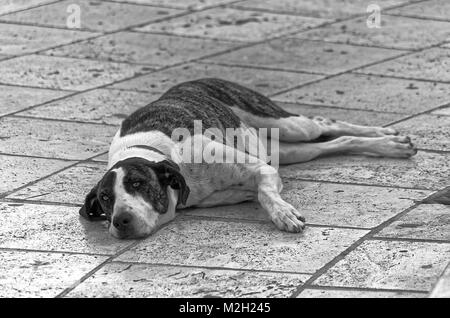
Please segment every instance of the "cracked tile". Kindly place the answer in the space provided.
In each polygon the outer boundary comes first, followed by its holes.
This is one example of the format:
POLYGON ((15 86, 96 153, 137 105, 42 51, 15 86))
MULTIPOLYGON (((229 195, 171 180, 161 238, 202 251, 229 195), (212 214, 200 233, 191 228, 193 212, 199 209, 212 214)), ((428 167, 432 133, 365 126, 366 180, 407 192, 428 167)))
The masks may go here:
POLYGON ((426 298, 427 294, 417 293, 402 292, 380 291, 356 290, 338 289, 315 289, 306 289, 302 292, 301 292, 297 298, 426 298))
POLYGON ((235 82, 265 94, 271 94, 300 84, 309 82, 319 78, 321 76, 299 73, 267 70, 239 67, 225 66, 195 63, 189 64, 156 72, 112 85, 111 87, 115 88, 156 92, 164 92, 175 85, 183 82, 206 77, 216 77, 235 82))
POLYGON ((13 0, 15 1, 7 0, 0 0, 0 15, 1 15, 17 11, 22 10, 52 2, 53 0, 13 0))
POLYGON ((64 96, 70 94, 70 92, 44 89, 3 85, 0 84, 0 89, 2 93, 0 96, 0 116, 19 111, 25 109, 29 107, 53 100, 64 96))
MULTIPOLYGON (((366 0, 362 1, 358 0, 331 1, 325 0, 304 0, 300 1, 296 0, 279 0, 275 1, 271 0, 248 0, 250 1, 239 2, 232 6, 238 8, 268 10, 288 14, 293 13, 308 16, 333 19, 348 17, 357 14, 365 14, 368 6, 373 1, 366 0)), ((408 2, 403 0, 383 0, 375 2, 383 9, 408 2)))
POLYGON ((43 297, 45 298, 54 297, 76 282, 106 259, 104 256, 73 255, 31 252, 11 251, 0 251, 0 256, 2 260, 0 263, 0 284, 2 287, 0 290, 0 297, 10 297, 14 298, 23 297, 29 298, 33 297, 43 297))
MULTIPOLYGON (((431 193, 430 191, 422 191, 375 187, 322 183, 297 181, 284 179, 282 197, 300 211, 306 218, 307 224, 318 224, 328 226, 344 226, 368 228, 372 228, 378 225, 410 207, 417 201, 423 199, 431 193)), ((237 206, 223 206, 219 207, 184 210, 180 210, 181 214, 229 219, 261 220, 270 222, 266 212, 262 209, 258 203, 244 203, 237 206)))
POLYGON ((95 61, 89 60, 33 55, 29 55, 0 62, 0 77, 2 83, 8 84, 60 89, 75 90, 84 90, 107 84, 137 75, 142 71, 142 67, 134 65, 127 64, 95 61))
POLYGON ((18 115, 66 120, 73 120, 87 122, 118 125, 130 114, 137 109, 142 107, 159 98, 159 94, 146 93, 108 89, 97 89, 65 98, 57 101, 48 103, 42 106, 23 112, 18 115))
POLYGON ((450 256, 450 244, 413 242, 377 241, 366 241, 340 261, 312 284, 314 285, 393 289, 429 291, 444 269, 450 256))
POLYGON ((137 3, 135 4, 151 5, 165 7, 181 9, 197 10, 202 9, 206 7, 220 5, 224 5, 230 2, 233 2, 237 0, 182 0, 184 1, 176 0, 114 0, 120 2, 137 3))
POLYGON ((397 129, 404 134, 411 136, 414 142, 419 148, 424 149, 450 151, 450 146, 449 142, 450 138, 450 116, 428 115, 421 115, 399 123, 392 126, 392 127, 397 129))
POLYGON ((398 8, 387 11, 388 14, 399 14, 397 15, 416 17, 432 19, 440 19, 450 21, 450 3, 446 0, 430 0, 432 1, 423 2, 415 4, 412 4, 398 8))
POLYGON ((359 109, 392 112, 407 114, 413 114, 432 109, 447 103, 450 97, 450 85, 433 83, 411 80, 389 78, 356 74, 345 74, 305 86, 283 94, 274 96, 273 99, 286 102, 307 103, 329 106, 334 106, 355 109, 359 109))
POLYGON ((437 44, 450 39, 450 22, 445 22, 392 16, 381 14, 381 28, 368 28, 366 22, 366 17, 357 18, 347 21, 337 23, 314 30, 300 33, 295 36, 302 38, 360 45, 378 46, 391 48, 404 49, 417 49, 426 47, 437 44))
POLYGON ((31 158, 14 156, 0 155, 0 174, 4 182, 0 182, 0 194, 11 191, 17 188, 55 172, 73 163, 68 161, 52 160, 47 159, 31 158))
POLYGON ((63 56, 104 60, 120 62, 143 63, 155 68, 174 64, 198 58, 230 49, 236 47, 237 44, 228 42, 206 39, 200 39, 167 35, 163 35, 134 32, 121 32, 112 34, 70 45, 64 46, 44 52, 43 54, 55 56, 63 56))
POLYGON ((280 173, 282 177, 297 178, 318 181, 326 181, 391 186, 438 190, 448 185, 448 177, 450 173, 450 167, 444 164, 450 160, 450 154, 444 154, 423 152, 419 151, 417 155, 409 159, 375 158, 360 156, 336 156, 318 159, 311 162, 280 167, 280 173))
POLYGON ((215 8, 200 12, 196 12, 183 16, 162 22, 151 24, 137 28, 136 30, 144 32, 161 32, 179 35, 199 36, 201 37, 248 42, 260 41, 269 38, 296 31, 304 30, 324 23, 327 20, 306 17, 268 13, 257 11, 245 11, 228 8, 215 8))
POLYGON ((367 232, 363 230, 356 230, 309 227, 301 234, 294 234, 279 231, 271 224, 211 221, 192 219, 187 217, 178 219, 161 230, 156 234, 122 255, 117 259, 124 261, 186 265, 194 266, 223 267, 229 268, 285 271, 303 273, 313 272, 323 266, 367 232))
POLYGON ((321 73, 326 74, 334 74, 345 71, 371 63, 402 54, 402 51, 358 46, 353 46, 342 44, 335 44, 318 41, 311 41, 295 38, 285 38, 245 48, 244 48, 210 58, 205 60, 227 64, 246 65, 261 67, 267 67, 288 70, 292 70, 321 73))
POLYGON ((166 8, 161 8, 122 3, 84 0, 67 0, 36 8, 30 9, 25 11, 14 13, 0 17, 0 20, 12 22, 29 23, 38 25, 74 29, 68 22, 74 12, 69 10, 69 6, 75 4, 79 6, 80 10, 80 29, 85 29, 97 31, 112 31, 155 21, 183 12, 179 10, 166 8))
POLYGON ((77 204, 83 204, 85 197, 94 185, 98 183, 98 182, 106 171, 106 166, 101 163, 82 163, 74 166, 50 177, 40 181, 19 191, 14 193, 7 197, 16 199, 42 201, 77 204))
POLYGON ((358 70, 358 73, 393 76, 421 79, 433 81, 443 81, 450 82, 450 49, 440 48, 433 48, 410 55, 372 66, 358 70))
POLYGON ((441 240, 450 241, 450 207, 445 205, 435 204, 424 204, 417 207, 383 229, 375 236, 379 237, 402 238, 420 239, 441 240))
POLYGON ((206 269, 200 268, 189 268, 166 266, 157 266, 116 263, 112 263, 107 265, 69 293, 66 297, 137 297, 141 298, 156 297, 240 297, 289 297, 295 290, 299 286, 307 280, 310 276, 294 274, 260 273, 254 272, 206 269))
POLYGON ((22 154, 47 157, 51 158, 72 159, 86 159, 109 149, 110 142, 117 129, 116 127, 91 124, 86 124, 44 120, 28 118, 9 118, 5 117, 0 119, 0 129, 1 133, 0 144, 0 152, 15 154, 22 154))
POLYGON ((97 35, 99 33, 94 33, 90 32, 65 30, 13 24, 0 23, 0 41, 2 44, 0 48, 0 53, 4 54, 15 55, 30 53, 65 44, 97 35))
POLYGON ((113 255, 121 249, 132 243, 132 241, 120 240, 114 239, 108 232, 106 222, 90 222, 80 218, 78 213, 79 207, 72 207, 52 205, 22 204, 16 203, 0 203, 0 213, 2 220, 2 227, 0 230, 0 248, 9 248, 73 252, 107 254, 113 255))

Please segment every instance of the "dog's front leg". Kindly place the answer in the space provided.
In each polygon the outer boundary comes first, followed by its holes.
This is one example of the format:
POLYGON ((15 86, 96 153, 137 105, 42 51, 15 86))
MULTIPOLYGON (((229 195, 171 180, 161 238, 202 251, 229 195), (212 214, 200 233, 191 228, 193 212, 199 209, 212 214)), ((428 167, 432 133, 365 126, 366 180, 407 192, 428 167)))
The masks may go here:
POLYGON ((280 193, 282 189, 282 185, 281 180, 276 169, 268 165, 266 165, 259 167, 256 172, 256 179, 258 194, 258 200, 261 205, 267 212, 273 223, 281 230, 291 232, 301 232, 305 227, 305 219, 299 211, 290 204, 286 202, 281 198, 280 193))

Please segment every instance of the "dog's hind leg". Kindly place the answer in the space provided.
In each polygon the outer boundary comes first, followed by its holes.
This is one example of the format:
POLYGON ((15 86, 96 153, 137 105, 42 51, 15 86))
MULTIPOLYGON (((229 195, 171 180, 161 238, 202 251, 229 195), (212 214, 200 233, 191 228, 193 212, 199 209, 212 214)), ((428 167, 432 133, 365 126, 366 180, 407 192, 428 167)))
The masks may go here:
POLYGON ((400 136, 366 137, 342 136, 327 142, 293 143, 280 142, 279 147, 279 160, 280 164, 289 164, 309 161, 319 156, 335 154, 344 154, 348 153, 355 154, 371 154, 385 157, 400 158, 409 158, 417 153, 417 149, 411 142, 410 137, 400 136))

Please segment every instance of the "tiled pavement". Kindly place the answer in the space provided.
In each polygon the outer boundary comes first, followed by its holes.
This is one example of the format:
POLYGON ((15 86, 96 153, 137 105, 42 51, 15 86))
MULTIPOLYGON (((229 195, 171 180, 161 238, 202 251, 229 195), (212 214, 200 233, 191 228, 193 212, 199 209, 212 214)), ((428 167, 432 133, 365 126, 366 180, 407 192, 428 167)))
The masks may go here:
POLYGON ((339 0, 126 0, 102 1, 0 0, 0 216, 0 296, 78 297, 123 296, 354 297, 420 297, 449 295, 450 227, 450 206, 423 203, 424 199, 450 186, 450 2, 446 0, 339 0), (309 227, 301 235, 278 232, 256 204, 183 211, 175 221, 144 241, 118 241, 107 235, 105 223, 85 223, 77 214, 85 194, 105 170, 105 153, 121 119, 179 81, 213 75, 242 83, 268 95, 293 112, 337 118, 364 124, 392 126, 413 137, 421 150, 412 160, 402 160, 341 156, 280 168, 285 182, 284 198, 306 213, 309 227), (366 28, 366 6, 374 1, 382 7, 381 29, 366 28), (81 9, 81 30, 66 28, 67 5, 78 2, 81 9))

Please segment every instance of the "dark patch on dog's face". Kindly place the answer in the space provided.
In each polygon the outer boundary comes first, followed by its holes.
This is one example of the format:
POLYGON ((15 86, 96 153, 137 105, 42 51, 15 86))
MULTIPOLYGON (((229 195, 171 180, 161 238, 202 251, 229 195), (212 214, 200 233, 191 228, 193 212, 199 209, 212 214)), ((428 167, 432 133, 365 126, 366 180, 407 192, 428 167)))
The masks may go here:
POLYGON ((115 166, 124 168, 125 174, 123 180, 123 184, 126 192, 134 196, 139 195, 159 213, 161 214, 167 212, 168 204, 167 190, 158 177, 147 160, 136 158, 131 158, 115 166))
POLYGON ((113 171, 108 171, 99 183, 97 191, 97 199, 104 213, 107 220, 111 221, 111 218, 113 211, 115 201, 114 186, 116 179, 116 173, 113 171))

